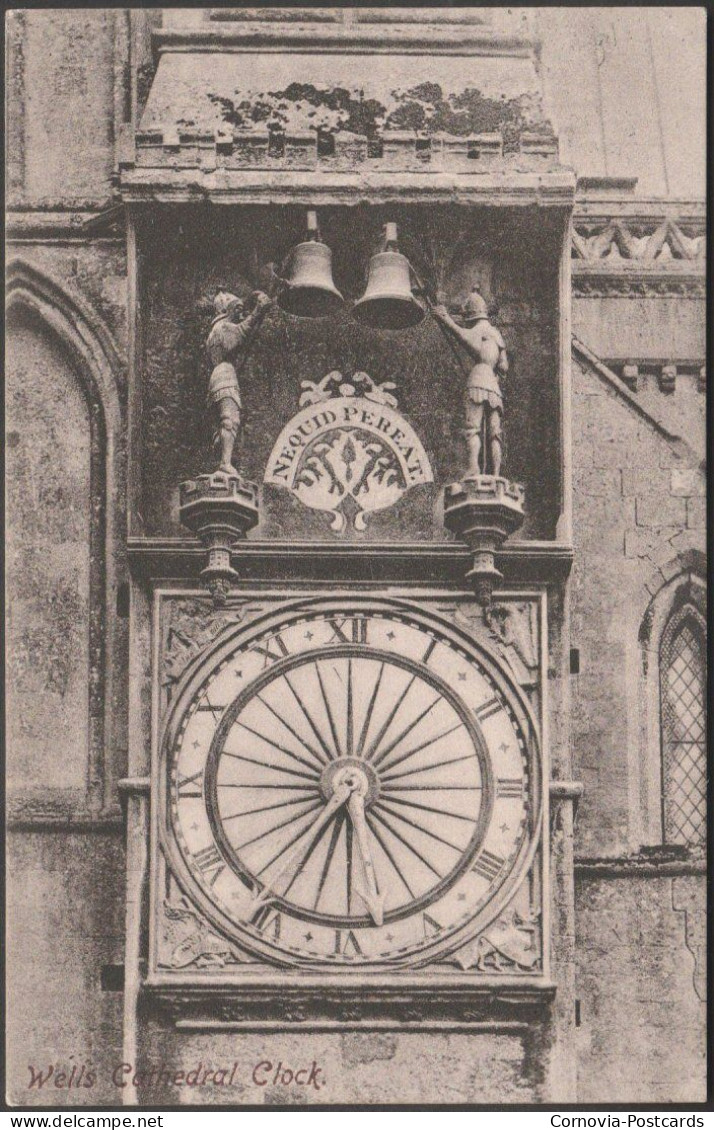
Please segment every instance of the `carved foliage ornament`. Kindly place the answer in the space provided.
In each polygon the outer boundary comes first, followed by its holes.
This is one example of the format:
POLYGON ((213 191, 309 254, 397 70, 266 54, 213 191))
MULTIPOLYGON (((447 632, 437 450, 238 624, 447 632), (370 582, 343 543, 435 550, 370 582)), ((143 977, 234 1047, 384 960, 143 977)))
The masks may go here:
POLYGON ((703 232, 691 231, 688 236, 678 224, 667 218, 658 223, 642 224, 627 224, 621 220, 611 220, 600 224, 576 218, 572 243, 572 255, 574 259, 589 261, 633 260, 662 263, 668 260, 703 260, 705 252, 705 237, 703 232))
POLYGON ((264 478, 265 483, 287 488, 307 507, 331 514, 330 528, 339 535, 351 528, 364 531, 369 513, 393 506, 413 486, 433 482, 433 473, 424 447, 411 426, 397 409, 397 402, 391 391, 396 386, 390 381, 377 386, 365 372, 357 372, 349 382, 337 371, 332 371, 319 382, 303 381, 299 412, 283 429, 271 453, 264 478))

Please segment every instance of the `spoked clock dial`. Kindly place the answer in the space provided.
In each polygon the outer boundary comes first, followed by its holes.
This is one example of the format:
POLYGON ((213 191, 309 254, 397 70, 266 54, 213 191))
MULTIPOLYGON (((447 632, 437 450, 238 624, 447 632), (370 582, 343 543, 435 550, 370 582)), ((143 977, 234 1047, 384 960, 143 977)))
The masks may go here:
POLYGON ((356 601, 354 608, 300 610, 223 649, 210 671, 197 674, 184 691, 168 730, 168 843, 172 857, 213 918, 259 952, 295 965, 323 960, 338 965, 415 961, 461 937, 491 902, 512 887, 514 874, 525 858, 534 826, 532 735, 526 714, 488 665, 454 633, 417 614, 356 601))

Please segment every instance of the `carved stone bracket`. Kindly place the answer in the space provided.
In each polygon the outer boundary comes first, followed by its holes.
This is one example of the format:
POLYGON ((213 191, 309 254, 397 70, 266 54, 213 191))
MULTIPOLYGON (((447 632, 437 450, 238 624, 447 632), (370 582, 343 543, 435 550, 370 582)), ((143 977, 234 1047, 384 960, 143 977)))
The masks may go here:
POLYGON ((236 474, 215 471, 184 482, 180 486, 180 516, 182 523, 198 536, 206 548, 206 563, 201 572, 201 579, 208 587, 216 605, 224 604, 231 585, 239 576, 230 563, 230 548, 258 523, 258 487, 236 474))
POLYGON ((447 528, 467 543, 473 554, 472 566, 466 576, 473 584, 478 599, 485 605, 490 604, 493 588, 503 579, 495 564, 495 555, 507 537, 520 527, 524 519, 524 487, 499 476, 481 475, 475 478, 448 485, 445 489, 444 523, 447 528))

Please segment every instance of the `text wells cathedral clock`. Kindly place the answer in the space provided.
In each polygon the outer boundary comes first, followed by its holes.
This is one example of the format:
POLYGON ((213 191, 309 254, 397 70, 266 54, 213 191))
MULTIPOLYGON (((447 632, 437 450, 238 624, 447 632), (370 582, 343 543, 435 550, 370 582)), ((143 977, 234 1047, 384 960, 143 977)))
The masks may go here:
POLYGON ((527 705, 491 656, 459 629, 406 603, 364 599, 302 602, 256 619, 248 628, 232 630, 189 667, 170 708, 163 738, 160 772, 161 843, 169 867, 184 894, 214 928, 256 960, 284 967, 391 968, 426 965, 469 941, 502 911, 532 862, 539 833, 540 771, 535 731, 527 705))

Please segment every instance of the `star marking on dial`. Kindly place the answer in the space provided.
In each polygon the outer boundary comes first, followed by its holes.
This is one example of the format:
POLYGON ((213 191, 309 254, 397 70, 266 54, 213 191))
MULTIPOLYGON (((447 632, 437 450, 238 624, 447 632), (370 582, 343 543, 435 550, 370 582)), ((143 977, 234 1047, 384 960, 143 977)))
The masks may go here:
MULTIPOLYGON (((290 616, 291 632, 262 650, 267 656, 258 676, 224 664, 234 671, 232 702, 214 709, 200 688, 201 709, 213 710, 217 726, 183 747, 187 764, 179 766, 180 745, 171 748, 171 769, 181 785, 172 795, 175 822, 198 814, 197 800, 205 805, 216 843, 195 853, 184 841, 180 851, 219 911, 239 934, 264 907, 273 906, 279 917, 260 915, 267 946, 285 953, 288 963, 370 964, 378 957, 398 962, 444 947, 436 935, 450 936, 482 907, 472 907, 473 891, 459 879, 476 824, 482 837, 498 806, 486 805, 489 792, 509 800, 515 825, 500 824, 504 857, 521 818, 516 805, 526 806, 528 771, 517 771, 528 756, 528 741, 519 728, 520 713, 498 694, 502 731, 494 724, 482 735, 461 682, 489 679, 468 652, 422 627, 404 632, 402 619, 378 614, 368 620, 360 608, 347 614, 290 616), (420 921, 420 909, 450 887, 453 893, 435 912, 442 923, 407 929, 401 919, 420 921), (233 889, 230 867, 237 876, 248 875, 249 892, 233 889), (376 955, 365 936, 387 942, 376 955), (321 928, 335 921, 343 923, 339 932, 321 928), (400 636, 400 650, 383 646, 400 636), (396 935, 384 919, 395 920, 396 935), (377 930, 362 932, 369 921, 377 930)), ((480 872, 495 893, 506 882, 507 859, 488 851, 479 858, 480 872)), ((206 812, 190 828, 189 845, 206 826, 206 812)))

